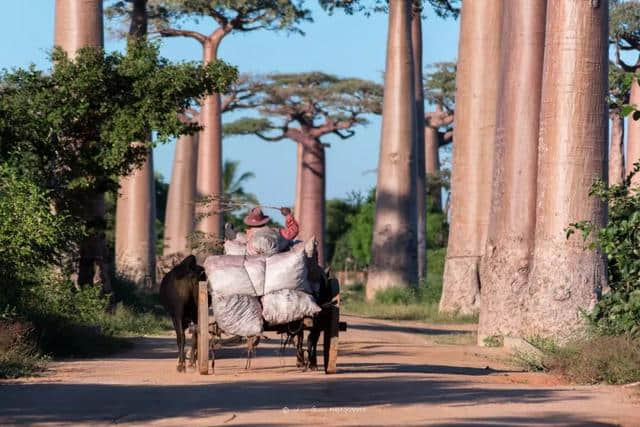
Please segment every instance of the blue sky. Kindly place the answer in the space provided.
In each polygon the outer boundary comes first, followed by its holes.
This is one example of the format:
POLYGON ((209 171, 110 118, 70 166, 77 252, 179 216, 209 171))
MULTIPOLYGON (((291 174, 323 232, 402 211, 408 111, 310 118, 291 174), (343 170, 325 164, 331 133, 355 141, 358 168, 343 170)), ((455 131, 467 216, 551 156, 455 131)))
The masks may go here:
MULTIPOLYGON (((374 15, 368 18, 360 15, 349 16, 339 13, 329 16, 317 6, 315 1, 308 1, 315 22, 302 25, 305 36, 263 31, 243 34, 234 32, 223 41, 218 54, 221 58, 237 66, 241 72, 253 73, 322 71, 346 77, 356 77, 379 81, 384 68, 387 25, 387 15, 374 15)), ((0 16, 0 36, 3 46, 0 50, 0 68, 22 67, 34 63, 41 68, 48 68, 47 53, 53 43, 54 0, 2 0, 2 12, 0 16)), ((293 142, 266 143, 252 136, 228 138, 224 141, 223 154, 226 159, 240 160, 241 171, 252 170, 257 177, 244 188, 256 194, 262 203, 270 205, 292 204, 295 184, 295 147, 293 142)), ((346 141, 329 137, 324 141, 332 144, 327 151, 327 198, 344 197, 351 191, 365 191, 375 185, 376 173, 368 172, 377 167, 380 133, 380 118, 371 116, 371 123, 366 127, 359 127, 354 137, 346 141)), ((424 64, 454 60, 457 53, 459 21, 438 19, 429 11, 423 25, 424 64)), ((199 44, 190 39, 173 38, 163 41, 162 54, 173 60, 201 60, 201 49, 199 44)), ((174 144, 167 144, 154 150, 155 167, 166 179, 170 179, 174 144)), ((122 49, 123 44, 106 33, 106 50, 122 49)), ((209 33, 214 27, 213 21, 203 21, 191 27, 209 33)), ((225 115, 222 121, 229 121, 235 116, 225 115)))

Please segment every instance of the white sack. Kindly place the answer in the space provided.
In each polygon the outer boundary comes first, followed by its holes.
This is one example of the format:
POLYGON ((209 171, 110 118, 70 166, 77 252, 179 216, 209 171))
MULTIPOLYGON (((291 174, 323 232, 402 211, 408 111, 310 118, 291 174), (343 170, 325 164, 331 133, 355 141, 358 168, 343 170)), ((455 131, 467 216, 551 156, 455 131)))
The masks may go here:
POLYGON ((289 251, 273 255, 266 259, 266 266, 264 290, 264 294, 284 289, 298 289, 302 288, 307 275, 304 252, 293 252, 289 251))
POLYGON ((207 258, 204 265, 208 280, 210 294, 217 293, 224 296, 236 295, 234 294, 257 296, 257 295, 251 280, 244 266, 245 257, 241 256, 221 255, 214 255, 207 258))
POLYGON ((283 324, 301 319, 307 316, 312 316, 322 310, 314 301, 310 294, 300 291, 285 289, 279 291, 265 294, 262 298, 262 315, 265 321, 271 324, 283 324))
POLYGON ((229 240, 225 241, 224 246, 224 255, 246 255, 246 243, 241 242, 237 240, 229 240))
POLYGON ((261 256, 250 256, 245 258, 244 267, 249 277, 254 289, 257 296, 261 296, 264 295, 265 276, 266 262, 265 257, 261 256))
POLYGON ((266 226, 264 229, 258 230, 252 233, 247 243, 247 255, 262 255, 269 256, 278 253, 281 248, 281 237, 277 231, 266 226))
POLYGON ((226 296, 214 293, 212 296, 212 305, 217 325, 223 331, 228 334, 243 336, 254 336, 261 335, 263 331, 263 319, 261 314, 262 310, 258 298, 253 296, 245 295, 236 295, 226 296))

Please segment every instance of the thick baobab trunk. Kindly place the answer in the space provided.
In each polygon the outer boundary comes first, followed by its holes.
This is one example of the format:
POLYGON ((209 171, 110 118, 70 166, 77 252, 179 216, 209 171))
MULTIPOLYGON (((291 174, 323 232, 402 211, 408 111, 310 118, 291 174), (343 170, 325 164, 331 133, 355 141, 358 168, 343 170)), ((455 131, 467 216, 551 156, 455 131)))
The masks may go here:
POLYGON ((59 46, 68 53, 70 57, 74 56, 76 51, 84 47, 103 47, 103 23, 102 0, 56 0, 55 7, 55 17, 54 46, 59 46))
POLYGON ((299 228, 300 226, 299 237, 302 240, 307 240, 315 236, 318 243, 318 262, 324 266, 325 218, 325 180, 326 172, 325 149, 324 145, 317 139, 310 138, 305 144, 303 151, 301 169, 301 174, 299 228))
POLYGON ((196 177, 195 171, 197 166, 198 140, 198 134, 194 135, 184 135, 179 138, 176 145, 172 173, 168 194, 164 233, 164 246, 163 255, 180 254, 185 256, 191 252, 188 237, 194 231, 195 219, 196 177))
POLYGON ((389 3, 389 21, 382 126, 376 197, 376 209, 371 252, 371 257, 366 288, 366 299, 372 299, 377 292, 393 286, 416 285, 418 280, 417 261, 415 183, 416 170, 415 163, 415 109, 413 64, 410 27, 411 15, 411 0, 398 0, 389 3))
POLYGON ((624 118, 617 112, 610 112, 611 125, 610 142, 608 161, 608 181, 609 185, 617 185, 621 183, 624 178, 625 174, 624 159, 623 155, 624 149, 624 118))
MULTIPOLYGON (((70 57, 74 57, 77 51, 84 47, 103 47, 103 17, 102 0, 56 0, 55 6, 54 45, 60 47, 68 53, 70 57)), ((108 268, 108 256, 105 238, 103 230, 99 228, 87 237, 80 245, 78 271, 78 285, 89 284, 100 281, 105 292, 111 291, 110 275, 108 268)), ((83 201, 83 205, 78 207, 89 224, 104 224, 105 207, 104 202, 104 194, 99 193, 88 200, 83 201)))
POLYGON ((537 113, 540 109, 545 32, 546 0, 507 0, 504 4, 501 53, 500 96, 495 138, 491 213, 485 254, 481 264, 481 301, 478 341, 481 345, 486 337, 497 335, 521 335, 523 319, 528 295, 526 291, 534 247, 536 198, 537 161, 539 118, 537 113))
MULTIPOLYGON (((626 158, 626 168, 629 172, 633 169, 633 165, 640 160, 640 120, 635 120, 630 116, 629 120, 627 120, 627 143, 625 160, 626 158)), ((638 83, 637 79, 634 79, 631 86, 629 103, 640 109, 640 86, 638 83)), ((632 185, 636 186, 640 185, 640 175, 636 174, 632 180, 632 185)))
MULTIPOLYGON (((116 209, 115 240, 115 263, 116 273, 149 291, 155 287, 155 241, 156 237, 155 224, 155 184, 153 166, 153 151, 149 149, 148 157, 140 168, 133 171, 129 176, 121 177, 116 209)), ((133 39, 145 39, 147 32, 146 0, 136 0, 133 5, 129 37, 133 39)))
POLYGON ((606 267, 601 252, 585 250, 582 238, 578 233, 567 239, 565 229, 571 223, 585 219, 602 226, 606 215, 606 205, 597 198, 588 196, 594 179, 605 177, 608 120, 606 107, 608 60, 608 1, 595 2, 563 0, 553 2, 547 13, 540 125, 534 265, 527 293, 528 309, 523 336, 541 335, 564 339, 584 322, 579 310, 591 308, 606 282, 606 267))
POLYGON ((416 116, 416 130, 415 135, 416 199, 417 233, 418 276, 421 281, 426 277, 426 210, 425 203, 426 193, 425 170, 425 141, 424 128, 425 124, 424 115, 424 101, 423 84, 422 61, 422 27, 421 16, 422 8, 417 6, 414 2, 412 7, 411 24, 411 34, 414 77, 414 94, 416 106, 415 112, 416 116))
POLYGON ((296 185, 295 189, 294 210, 294 217, 299 220, 300 216, 301 202, 302 178, 303 153, 304 149, 304 145, 300 143, 296 143, 296 185))
MULTIPOLYGON (((213 202, 204 207, 197 208, 198 214, 206 214, 196 223, 196 230, 203 232, 208 239, 221 239, 224 220, 216 199, 222 195, 222 136, 221 113, 221 100, 219 94, 213 94, 205 98, 202 104, 200 116, 203 128, 199 135, 196 189, 198 198, 213 197, 213 202)), ((205 41, 204 48, 204 63, 206 64, 216 60, 218 46, 221 39, 205 41)))
POLYGON ((443 289, 440 305, 441 312, 476 313, 480 303, 479 262, 484 252, 489 219, 491 193, 492 171, 499 75, 499 64, 503 0, 466 0, 462 3, 458 66, 456 82, 456 106, 452 171, 450 232, 443 281, 443 289))
POLYGON ((147 290, 152 290, 155 285, 155 187, 152 155, 150 151, 149 156, 143 165, 127 176, 120 179, 120 188, 116 208, 115 261, 117 274, 141 287, 147 290))

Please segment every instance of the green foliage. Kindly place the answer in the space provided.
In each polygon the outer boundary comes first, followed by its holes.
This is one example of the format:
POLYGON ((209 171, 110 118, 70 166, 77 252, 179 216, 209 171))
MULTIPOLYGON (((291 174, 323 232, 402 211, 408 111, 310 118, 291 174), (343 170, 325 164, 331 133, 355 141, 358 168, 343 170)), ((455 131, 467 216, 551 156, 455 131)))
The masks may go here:
POLYGON ((56 65, 48 75, 32 67, 3 73, 0 79, 0 158, 20 166, 20 170, 29 175, 42 186, 51 190, 60 210, 73 210, 87 195, 116 189, 119 176, 126 175, 143 161, 149 148, 148 137, 151 131, 155 131, 160 142, 167 141, 171 136, 198 131, 197 125, 182 123, 179 112, 195 104, 196 99, 205 94, 224 91, 236 77, 236 69, 222 62, 214 62, 203 68, 195 63, 173 64, 158 56, 158 45, 132 42, 126 55, 115 53, 106 54, 95 48, 80 49, 73 61, 58 49, 51 55, 56 65), (134 140, 148 143, 131 144, 134 140))
POLYGON ((610 42, 620 45, 620 48, 627 50, 630 49, 637 49, 640 44, 640 3, 637 1, 630 1, 610 0, 609 25, 610 42))
POLYGON ((457 64, 454 62, 442 62, 432 64, 428 67, 434 70, 425 74, 424 81, 424 92, 425 100, 430 104, 440 106, 450 112, 454 111, 455 101, 457 64))
POLYGON ((52 210, 53 201, 48 193, 26 178, 21 176, 14 170, 0 163, 0 287, 4 289, 14 285, 15 281, 28 276, 36 270, 59 260, 63 250, 68 248, 68 242, 81 235, 82 229, 74 226, 70 218, 63 214, 55 214, 52 210))
MULTIPOLYGON (((250 31, 262 29, 293 32, 304 34, 298 26, 299 22, 312 21, 309 9, 303 8, 303 2, 298 0, 149 0, 148 5, 151 22, 155 28, 161 30, 172 26, 179 27, 186 20, 191 20, 197 22, 206 17, 214 19, 220 27, 228 27, 233 31, 250 31)), ((124 9, 126 13, 126 8, 106 9, 115 15, 121 14, 124 9)))
POLYGON ((594 327, 602 333, 617 335, 627 333, 640 337, 640 232, 640 193, 637 188, 632 188, 631 179, 640 169, 640 162, 634 164, 634 168, 621 184, 608 186, 603 180, 597 180, 592 187, 589 195, 599 198, 608 205, 607 223, 601 227, 589 221, 584 221, 571 224, 567 229, 567 238, 577 231, 581 232, 587 248, 591 250, 600 250, 606 255, 608 262, 608 274, 610 291, 603 296, 592 312, 585 314, 594 327))
POLYGON ((489 336, 484 338, 483 342, 486 347, 502 347, 503 345, 503 337, 501 336, 495 335, 493 336, 489 336))
POLYGON ((628 105, 631 86, 633 79, 633 73, 626 72, 620 67, 611 62, 610 61, 608 79, 609 85, 608 102, 610 110, 614 110, 622 113, 621 115, 626 116, 632 112, 629 107, 634 108, 628 105))
POLYGON ((442 274, 444 269, 445 255, 445 248, 427 250, 427 280, 416 288, 396 287, 377 293, 374 301, 369 302, 364 299, 364 286, 360 284, 343 288, 341 292, 341 303, 347 313, 377 318, 396 320, 416 320, 435 323, 464 323, 478 321, 476 316, 460 316, 448 313, 440 313, 438 307, 442 289, 442 274))
POLYGON ((332 133, 346 139, 354 135, 353 126, 369 124, 364 115, 369 114, 379 114, 381 110, 383 90, 382 86, 376 83, 360 79, 350 78, 341 78, 321 72, 271 74, 265 77, 249 77, 248 85, 251 94, 244 102, 256 106, 263 118, 241 118, 224 126, 223 132, 227 135, 239 135, 254 134, 268 141, 277 141, 303 135, 318 140, 323 135, 332 133), (296 129, 289 125, 296 121, 301 127, 296 129))
POLYGON ((329 235, 330 240, 329 244, 334 248, 332 253, 331 262, 332 267, 337 270, 347 269, 352 270, 362 270, 368 265, 370 258, 371 239, 375 214, 375 190, 371 190, 366 199, 359 194, 354 194, 344 203, 350 208, 342 210, 333 210, 327 213, 333 215, 330 221, 334 224, 341 222, 342 234, 329 235))
MULTIPOLYGON (((320 0, 320 5, 331 14, 337 9, 342 9, 346 14, 363 13, 368 16, 372 13, 380 12, 383 13, 388 13, 388 0, 320 0)), ((423 8, 427 2, 433 9, 437 16, 442 18, 451 17, 457 18, 460 10, 457 6, 459 4, 458 0, 414 0, 414 6, 423 8)))
POLYGON ((164 223, 166 215, 166 209, 168 197, 169 183, 165 182, 164 178, 161 174, 156 172, 154 176, 155 198, 155 203, 156 207, 155 212, 156 216, 155 219, 156 241, 155 251, 156 255, 162 255, 164 246, 164 223))

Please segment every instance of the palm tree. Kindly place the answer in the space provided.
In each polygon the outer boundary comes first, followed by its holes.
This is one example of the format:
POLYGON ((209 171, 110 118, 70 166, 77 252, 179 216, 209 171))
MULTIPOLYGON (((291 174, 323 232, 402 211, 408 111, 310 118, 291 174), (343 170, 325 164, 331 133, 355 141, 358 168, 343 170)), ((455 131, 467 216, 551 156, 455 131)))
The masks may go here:
POLYGON ((257 197, 251 193, 246 193, 242 185, 256 176, 253 172, 245 172, 237 178, 239 167, 239 161, 229 160, 228 159, 224 161, 223 168, 223 193, 228 196, 234 199, 239 199, 245 202, 257 205, 259 203, 257 197))

